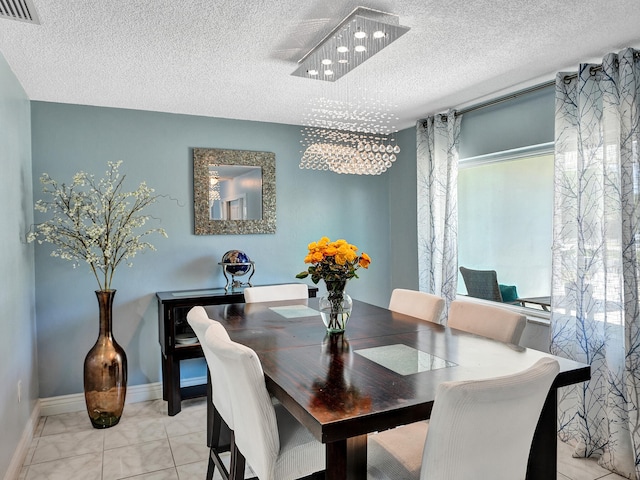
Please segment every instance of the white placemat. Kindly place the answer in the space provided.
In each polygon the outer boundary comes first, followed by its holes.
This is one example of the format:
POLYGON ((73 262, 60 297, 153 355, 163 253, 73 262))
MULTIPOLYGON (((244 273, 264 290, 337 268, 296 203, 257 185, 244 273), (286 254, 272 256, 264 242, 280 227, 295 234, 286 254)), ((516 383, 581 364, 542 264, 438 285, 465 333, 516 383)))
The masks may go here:
POLYGON ((356 353, 401 375, 406 375, 448 367, 456 366, 457 364, 402 344, 384 346, 355 350, 356 353))
POLYGON ((318 311, 309 307, 302 305, 287 305, 289 306, 268 307, 273 311, 286 318, 294 318, 316 316, 320 315, 318 311))

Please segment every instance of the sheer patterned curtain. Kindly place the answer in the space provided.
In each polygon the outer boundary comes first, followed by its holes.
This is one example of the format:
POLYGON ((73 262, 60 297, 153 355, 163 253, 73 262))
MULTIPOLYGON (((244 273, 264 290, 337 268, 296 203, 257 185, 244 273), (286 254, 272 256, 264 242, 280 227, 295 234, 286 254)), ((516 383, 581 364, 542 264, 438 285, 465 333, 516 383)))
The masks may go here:
POLYGON ((441 318, 446 318, 449 303, 455 299, 457 287, 457 197, 458 151, 461 117, 451 111, 444 115, 436 115, 417 122, 417 174, 419 290, 442 296, 447 302, 441 318))
POLYGON ((556 81, 556 126, 555 179, 551 338, 551 353, 592 364, 592 378, 588 383, 561 390, 559 397, 559 433, 561 439, 575 445, 575 456, 598 456, 601 465, 628 478, 640 478, 640 423, 638 417, 640 395, 639 232, 640 161, 638 151, 640 136, 639 116, 640 84, 640 63, 637 51, 626 49, 619 53, 606 55, 601 65, 581 65, 576 75, 558 74, 556 81))

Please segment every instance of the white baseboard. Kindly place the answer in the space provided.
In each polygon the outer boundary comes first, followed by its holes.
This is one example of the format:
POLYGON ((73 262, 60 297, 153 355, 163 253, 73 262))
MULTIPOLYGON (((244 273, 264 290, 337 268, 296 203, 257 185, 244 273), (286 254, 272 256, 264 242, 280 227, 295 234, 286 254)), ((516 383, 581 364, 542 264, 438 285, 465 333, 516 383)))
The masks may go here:
MULTIPOLYGON (((40 404, 41 416, 46 416, 77 412, 86 410, 84 393, 66 395, 46 398, 40 398, 40 404)), ((141 385, 127 386, 126 399, 126 403, 134 403, 162 398, 162 383, 158 382, 156 383, 141 385)))
MULTIPOLYGON (((84 393, 73 394, 46 398, 40 398, 40 416, 46 416, 83 411, 86 409, 84 393)), ((162 382, 158 382, 141 385, 127 386, 126 403, 135 403, 160 399, 162 398, 162 382)), ((180 382, 182 387, 198 385, 206 383, 206 376, 186 379, 180 382)))
POLYGON ((39 419, 41 415, 40 406, 40 402, 35 402, 33 410, 26 424, 21 437, 5 475, 3 480, 16 480, 18 479, 28 451, 31 445, 35 431, 38 425, 39 419))

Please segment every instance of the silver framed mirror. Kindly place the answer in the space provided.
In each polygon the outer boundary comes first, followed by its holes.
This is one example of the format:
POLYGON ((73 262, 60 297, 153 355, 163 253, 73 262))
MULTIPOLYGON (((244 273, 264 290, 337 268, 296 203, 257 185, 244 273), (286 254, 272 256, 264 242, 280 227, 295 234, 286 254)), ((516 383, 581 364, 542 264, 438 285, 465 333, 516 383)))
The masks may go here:
POLYGON ((275 153, 264 152, 199 148, 193 148, 194 233, 198 235, 275 233, 276 223, 275 153))

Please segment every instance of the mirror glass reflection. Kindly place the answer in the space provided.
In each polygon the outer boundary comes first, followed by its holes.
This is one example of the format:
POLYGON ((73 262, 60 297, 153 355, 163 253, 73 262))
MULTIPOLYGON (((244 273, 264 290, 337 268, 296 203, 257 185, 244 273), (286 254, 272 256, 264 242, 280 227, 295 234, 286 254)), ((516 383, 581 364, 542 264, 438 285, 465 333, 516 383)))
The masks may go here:
POLYGON ((263 216, 262 207, 262 193, 263 189, 262 178, 262 168, 258 166, 230 165, 214 165, 209 165, 209 219, 214 220, 261 220, 263 216))
POLYGON ((199 235, 211 235, 230 234, 234 235, 276 233, 276 195, 275 154, 271 152, 201 148, 193 148, 193 189, 194 211, 194 234, 199 235))

